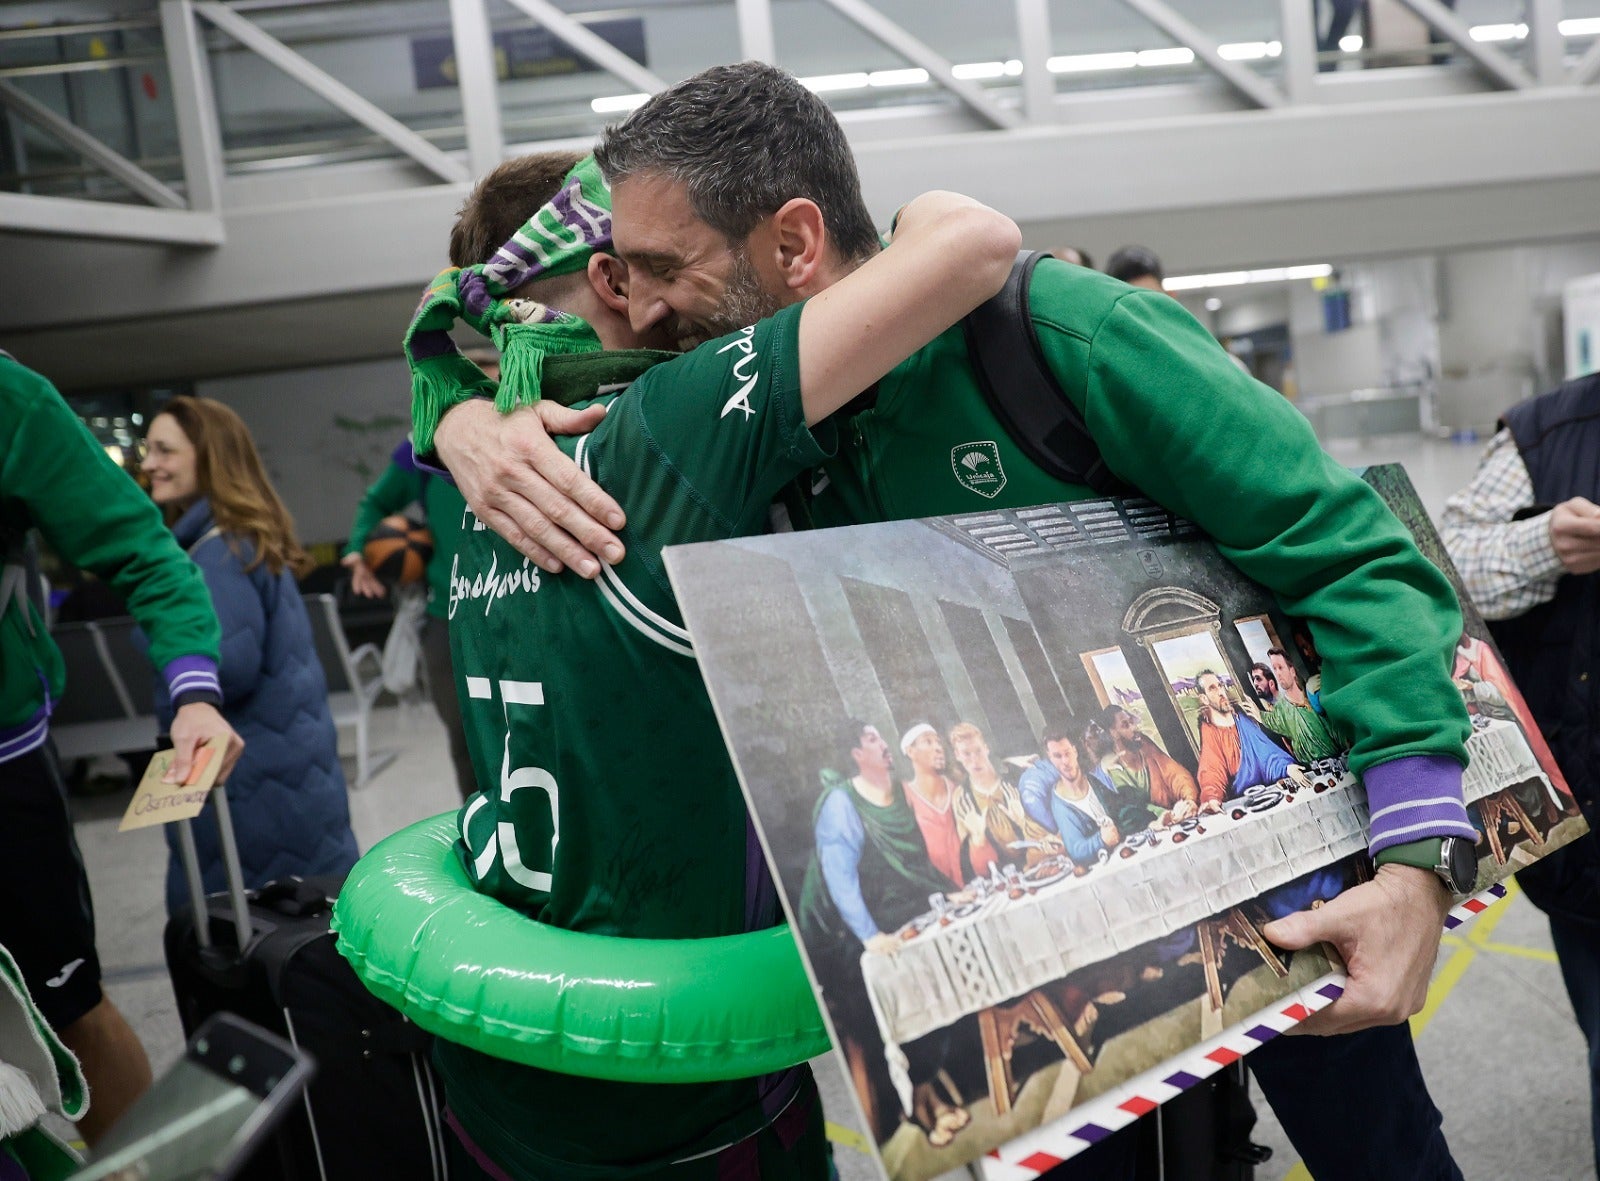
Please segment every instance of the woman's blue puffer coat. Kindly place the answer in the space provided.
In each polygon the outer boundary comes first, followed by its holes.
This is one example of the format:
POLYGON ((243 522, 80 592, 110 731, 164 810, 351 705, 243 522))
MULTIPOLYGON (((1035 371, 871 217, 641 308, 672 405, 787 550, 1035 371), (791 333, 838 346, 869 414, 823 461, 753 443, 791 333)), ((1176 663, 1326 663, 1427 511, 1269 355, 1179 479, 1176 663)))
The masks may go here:
MULTIPOLYGON (((173 525, 177 541, 187 549, 204 574, 222 630, 220 677, 224 701, 222 712, 247 745, 226 786, 246 887, 253 889, 281 876, 345 875, 358 857, 323 669, 316 654, 310 623, 298 588, 289 570, 274 576, 264 563, 245 570, 253 552, 247 540, 210 532, 214 524, 210 504, 202 498, 173 525)), ((193 823, 204 884, 208 893, 227 889, 213 802, 193 823)), ((170 852, 166 891, 169 914, 189 908, 188 892, 179 857, 176 827, 168 824, 166 834, 170 852)), ((163 728, 170 727, 173 711, 163 685, 158 684, 156 706, 163 728)))

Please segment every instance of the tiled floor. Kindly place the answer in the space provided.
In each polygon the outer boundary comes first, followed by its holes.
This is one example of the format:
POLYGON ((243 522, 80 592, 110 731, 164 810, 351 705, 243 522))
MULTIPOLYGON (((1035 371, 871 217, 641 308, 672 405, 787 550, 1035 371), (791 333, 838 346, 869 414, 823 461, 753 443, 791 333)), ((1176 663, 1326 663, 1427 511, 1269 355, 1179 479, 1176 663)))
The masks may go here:
MULTIPOLYGON (((1594 1176, 1588 1133, 1585 1053, 1565 997, 1543 919, 1519 896, 1486 916, 1444 946, 1428 1011, 1417 1022, 1421 1056, 1458 1159, 1468 1179, 1513 1178, 1517 1181, 1580 1181, 1594 1176)), ((161 955, 162 885, 167 853, 157 829, 118 834, 115 826, 127 796, 81 802, 78 832, 98 904, 99 945, 109 991, 143 1039, 158 1070, 172 1061, 181 1048, 181 1036, 161 955)), ((362 848, 409 822, 453 807, 456 798, 439 724, 427 707, 378 711, 373 746, 398 753, 394 762, 350 798, 353 820, 362 848)), ((1332 446, 1335 457, 1348 464, 1403 460, 1433 512, 1472 474, 1478 450, 1411 437, 1332 446)), ((845 1181, 872 1178, 870 1160, 858 1149, 859 1127, 840 1071, 826 1058, 817 1064, 845 1181)), ((1305 1181, 1307 1174, 1264 1107, 1256 1138, 1274 1148, 1274 1160, 1257 1171, 1258 1181, 1305 1181)))

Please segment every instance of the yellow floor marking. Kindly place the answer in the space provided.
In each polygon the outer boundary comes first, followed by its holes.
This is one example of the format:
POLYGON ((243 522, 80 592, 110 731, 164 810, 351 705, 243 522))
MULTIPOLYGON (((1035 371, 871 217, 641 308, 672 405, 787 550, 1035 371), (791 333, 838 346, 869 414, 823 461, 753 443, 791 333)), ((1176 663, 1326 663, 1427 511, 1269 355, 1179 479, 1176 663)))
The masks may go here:
POLYGON ((1308 1169, 1303 1162, 1297 1162, 1285 1175, 1284 1181, 1313 1181, 1308 1169))
POLYGON ((871 1154, 869 1143, 862 1134, 850 1128, 828 1121, 825 1125, 825 1134, 827 1139, 835 1143, 869 1155, 871 1154))
POLYGON ((1554 950, 1525 947, 1494 942, 1487 942, 1482 945, 1482 950, 1510 956, 1554 964, 1558 962, 1558 958, 1554 950))

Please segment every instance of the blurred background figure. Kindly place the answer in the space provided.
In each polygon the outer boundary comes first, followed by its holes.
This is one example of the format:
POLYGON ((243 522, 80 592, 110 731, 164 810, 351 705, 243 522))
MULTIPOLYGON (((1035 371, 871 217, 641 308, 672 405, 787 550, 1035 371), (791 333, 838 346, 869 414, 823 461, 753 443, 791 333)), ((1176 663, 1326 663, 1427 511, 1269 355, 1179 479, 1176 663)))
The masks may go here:
MULTIPOLYGON (((295 576, 308 565, 289 515, 269 481, 248 430, 235 411, 211 399, 183 396, 172 398, 149 425, 143 470, 176 538, 202 570, 222 629, 221 684, 224 714, 248 744, 229 781, 229 797, 246 888, 256 888, 283 876, 345 875, 357 857, 325 680, 295 576)), ((226 889, 214 808, 210 804, 193 824, 206 891, 226 889)), ((168 827, 167 909, 173 914, 188 904, 175 831, 168 827)), ((163 685, 157 692, 157 714, 166 723, 172 708, 163 685)))
POLYGON ((1088 252, 1077 247, 1071 246, 1061 246, 1048 251, 1050 255, 1060 260, 1089 269, 1094 269, 1094 263, 1088 252))
POLYGON ((366 491, 359 506, 341 564, 350 570, 352 592, 370 598, 383 598, 389 592, 361 554, 374 528, 382 519, 416 502, 433 537, 433 550, 426 567, 426 609, 420 632, 420 643, 431 698, 449 737, 450 753, 460 794, 464 800, 477 790, 463 727, 451 660, 448 625, 451 569, 463 523, 466 502, 453 483, 418 466, 409 437, 395 449, 388 467, 366 491))
MULTIPOLYGON (((1473 689, 1488 689, 1501 703, 1519 687, 1591 827, 1591 833, 1516 875, 1525 893, 1547 916, 1567 992, 1589 1048, 1591 1127, 1600 1169, 1600 844, 1594 756, 1599 735, 1593 687, 1600 662, 1595 596, 1600 576, 1600 376, 1593 373, 1507 410, 1470 483, 1447 502, 1439 532, 1472 598, 1489 624, 1516 684, 1497 688, 1479 676, 1473 689)), ((1464 635, 1457 657, 1458 677, 1467 669, 1469 648, 1488 654, 1487 646, 1464 635)))
POLYGON ((1164 291, 1165 272, 1159 256, 1146 247, 1135 245, 1127 245, 1116 250, 1107 261, 1105 273, 1131 285, 1157 291, 1164 291))

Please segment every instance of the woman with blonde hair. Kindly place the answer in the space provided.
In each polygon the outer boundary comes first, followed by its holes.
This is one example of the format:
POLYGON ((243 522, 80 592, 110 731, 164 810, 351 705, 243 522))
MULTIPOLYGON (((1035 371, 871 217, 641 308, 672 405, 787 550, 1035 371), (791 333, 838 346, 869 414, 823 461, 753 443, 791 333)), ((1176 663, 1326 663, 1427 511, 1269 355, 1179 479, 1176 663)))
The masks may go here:
MULTIPOLYGON (((269 481, 246 425, 232 409, 211 399, 179 395, 166 403, 149 425, 142 468, 174 534, 204 573, 222 629, 220 674, 224 715, 245 740, 246 749, 228 780, 228 794, 247 888, 289 875, 345 875, 358 857, 324 678, 295 576, 310 564, 294 535, 292 519, 269 481)), ((214 810, 209 804, 193 826, 207 892, 226 888, 214 810)), ((186 905, 187 891, 176 853, 176 835, 169 825, 168 910, 173 914, 186 905)), ((158 687, 157 710, 165 726, 171 709, 164 687, 158 687)))

